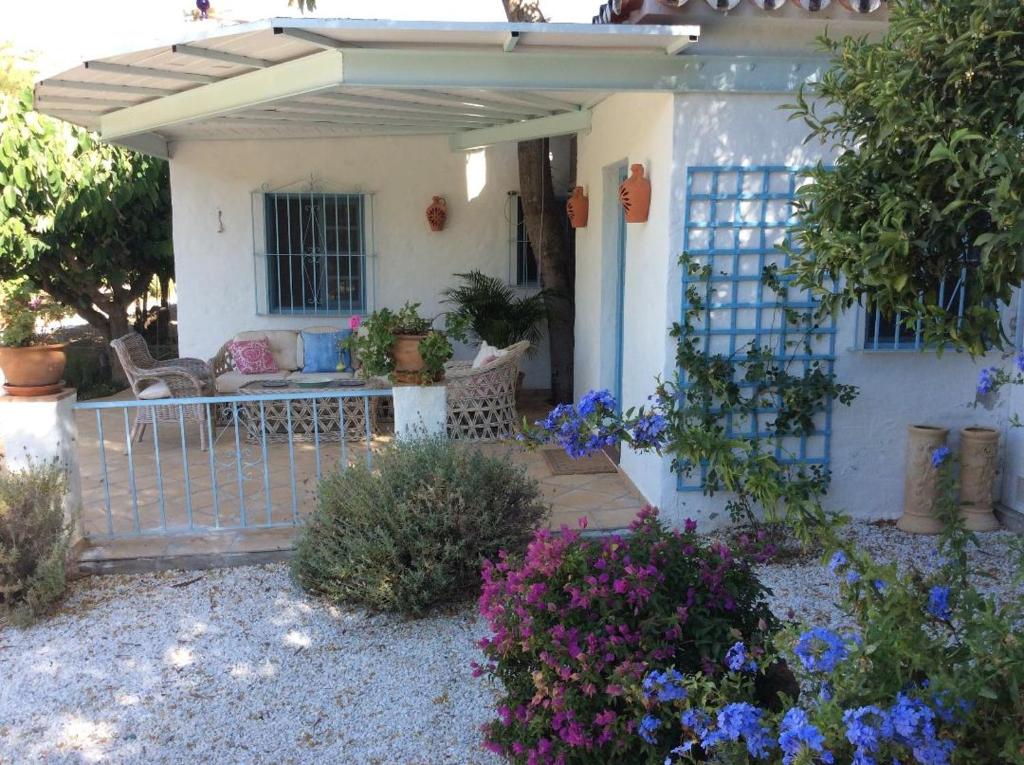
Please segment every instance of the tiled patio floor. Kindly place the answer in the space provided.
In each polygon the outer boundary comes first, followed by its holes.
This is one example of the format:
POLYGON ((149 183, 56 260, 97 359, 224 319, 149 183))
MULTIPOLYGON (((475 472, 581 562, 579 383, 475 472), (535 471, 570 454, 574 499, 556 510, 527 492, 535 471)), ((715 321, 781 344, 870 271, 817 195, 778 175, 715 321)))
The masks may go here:
MULTIPOLYGON (((314 504, 317 478, 342 463, 366 459, 366 446, 361 443, 294 443, 292 450, 287 443, 267 444, 265 461, 263 444, 239 437, 241 460, 237 459, 234 427, 215 428, 213 448, 203 451, 199 447, 199 423, 185 422, 185 449, 178 423, 161 424, 157 440, 149 429, 140 443, 133 444, 131 458, 126 453, 124 409, 102 410, 103 442, 101 449, 96 411, 76 412, 83 497, 82 530, 86 537, 141 535, 146 537, 204 533, 211 529, 274 525, 289 526, 309 512, 314 504), (106 482, 101 456, 106 458, 106 482)), ((624 528, 644 502, 632 484, 620 473, 561 476, 553 475, 539 451, 530 452, 513 443, 478 445, 489 454, 524 466, 528 474, 538 480, 552 508, 551 526, 574 525, 586 515, 591 529, 624 528)), ((272 539, 276 550, 291 532, 284 527, 275 533, 244 531, 232 534, 232 547, 249 552, 260 539, 272 539)), ((390 443, 390 435, 375 436, 373 450, 390 443)), ((177 549, 174 539, 166 539, 167 549, 177 549)), ((531 408, 543 410, 542 403, 531 408)))

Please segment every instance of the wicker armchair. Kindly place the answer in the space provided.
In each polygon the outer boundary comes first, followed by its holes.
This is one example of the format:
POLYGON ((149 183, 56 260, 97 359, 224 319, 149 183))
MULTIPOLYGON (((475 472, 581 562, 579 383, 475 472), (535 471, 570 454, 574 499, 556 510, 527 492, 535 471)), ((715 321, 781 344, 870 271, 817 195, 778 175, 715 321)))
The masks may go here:
POLYGON ((472 369, 471 362, 450 362, 446 367, 447 407, 447 429, 449 437, 456 440, 491 441, 505 440, 515 436, 518 431, 519 419, 515 398, 520 361, 530 347, 529 341, 522 341, 509 347, 506 354, 497 360, 478 369, 472 369))
MULTIPOLYGON (((205 406, 200 405, 160 405, 156 403, 162 398, 187 398, 213 395, 213 381, 209 366, 200 359, 182 358, 159 361, 153 359, 143 338, 138 333, 130 333, 111 342, 137 400, 153 400, 153 405, 137 408, 135 421, 131 434, 131 439, 141 441, 147 425, 163 422, 178 422, 180 417, 206 424, 205 406), (166 386, 167 394, 153 396, 152 386, 160 384, 166 386), (151 395, 145 395, 148 389, 151 395)), ((201 448, 205 449, 206 432, 204 427, 200 427, 201 448)))

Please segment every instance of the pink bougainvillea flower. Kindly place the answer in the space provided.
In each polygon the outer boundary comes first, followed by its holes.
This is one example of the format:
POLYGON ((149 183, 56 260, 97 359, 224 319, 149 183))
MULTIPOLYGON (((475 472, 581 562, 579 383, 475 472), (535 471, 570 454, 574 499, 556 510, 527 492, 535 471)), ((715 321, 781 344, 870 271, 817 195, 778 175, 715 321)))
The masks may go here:
POLYGON ((352 315, 349 320, 349 327, 351 331, 355 332, 360 328, 362 321, 361 316, 357 315, 352 315))

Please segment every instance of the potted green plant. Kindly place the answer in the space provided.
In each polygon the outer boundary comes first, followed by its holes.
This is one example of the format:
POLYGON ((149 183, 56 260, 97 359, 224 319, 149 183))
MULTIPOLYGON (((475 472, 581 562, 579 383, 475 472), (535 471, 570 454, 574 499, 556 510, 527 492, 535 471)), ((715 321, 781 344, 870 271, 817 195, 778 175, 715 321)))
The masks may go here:
POLYGON ((26 279, 0 284, 0 369, 3 373, 5 391, 12 396, 48 395, 62 390, 62 379, 66 363, 65 344, 46 343, 37 333, 38 324, 61 317, 65 312, 43 296, 35 293, 26 279))
POLYGON ((384 307, 356 324, 357 329, 345 342, 345 346, 361 365, 360 370, 364 377, 388 375, 395 383, 416 384, 427 384, 444 379, 444 364, 452 356, 452 347, 445 334, 432 328, 433 320, 419 316, 419 303, 407 303, 396 312, 384 307))
POLYGON ((444 292, 445 303, 455 307, 446 317, 446 329, 448 334, 461 342, 484 341, 498 348, 504 348, 524 340, 531 342, 530 354, 534 353, 542 337, 543 325, 547 317, 544 292, 523 296, 502 280, 476 270, 455 275, 463 283, 444 292))

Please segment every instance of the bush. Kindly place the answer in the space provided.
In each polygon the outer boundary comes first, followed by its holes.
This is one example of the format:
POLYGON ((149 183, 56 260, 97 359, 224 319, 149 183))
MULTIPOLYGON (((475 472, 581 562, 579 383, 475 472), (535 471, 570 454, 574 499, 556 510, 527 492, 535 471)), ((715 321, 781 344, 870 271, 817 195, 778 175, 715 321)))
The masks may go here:
POLYGON ((66 493, 66 477, 57 464, 35 466, 23 472, 10 472, 0 469, 0 615, 6 615, 15 623, 25 623, 43 614, 61 595, 65 588, 65 568, 71 528, 65 517, 63 501, 66 493))
MULTIPOLYGON (((864 554, 851 548, 834 553, 829 568, 841 581, 842 602, 852 628, 848 631, 817 625, 793 628, 776 641, 794 661, 806 698, 789 694, 773 709, 767 709, 743 663, 731 662, 727 676, 712 679, 700 674, 675 678, 671 694, 643 694, 648 713, 638 723, 638 732, 647 745, 647 762, 687 762, 746 763, 755 757, 769 765, 811 763, 970 765, 981 763, 1024 764, 1021 732, 1024 728, 1024 643, 1019 632, 1024 610, 1019 598, 1002 605, 968 585, 961 562, 954 558, 931 574, 877 564, 864 554), (683 736, 668 732, 668 725, 682 718, 683 736)), ((736 646, 731 655, 743 654, 743 646, 736 646)))
POLYGON ((297 543, 293 571, 302 587, 336 601, 374 609, 419 616, 435 606, 445 606, 473 597, 478 591, 480 562, 503 549, 521 550, 547 513, 539 488, 520 468, 441 438, 422 438, 402 441, 377 456, 374 472, 364 467, 352 467, 326 478, 320 485, 318 506, 297 543))
POLYGON ((475 668, 500 680, 506 691, 498 709, 499 718, 485 726, 486 746, 517 764, 548 765, 571 763, 631 763, 644 761, 645 747, 635 732, 638 717, 635 696, 630 692, 654 666, 674 666, 684 671, 713 670, 720 655, 739 639, 753 646, 768 641, 777 626, 765 601, 766 592, 747 563, 724 546, 704 543, 694 534, 695 524, 687 521, 686 532, 668 532, 650 507, 633 522, 631 536, 589 540, 576 531, 538 532, 522 559, 502 554, 497 564, 485 563, 481 610, 494 634, 480 643, 489 665, 475 668))

